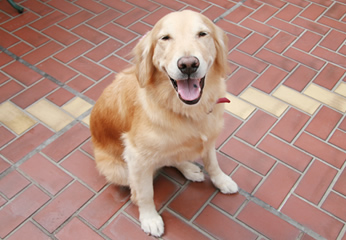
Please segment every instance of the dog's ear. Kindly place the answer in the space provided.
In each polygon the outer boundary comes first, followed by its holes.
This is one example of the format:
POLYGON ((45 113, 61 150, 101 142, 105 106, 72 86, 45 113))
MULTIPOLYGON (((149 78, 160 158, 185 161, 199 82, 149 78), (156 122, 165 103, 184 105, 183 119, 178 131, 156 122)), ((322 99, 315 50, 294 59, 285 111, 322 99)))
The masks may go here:
POLYGON ((219 27, 215 25, 215 32, 214 39, 216 50, 216 58, 215 63, 218 68, 218 70, 222 76, 226 76, 228 72, 228 63, 227 59, 228 51, 228 38, 225 32, 219 27))
POLYGON ((135 47, 133 51, 134 55, 135 69, 135 73, 140 86, 140 87, 144 87, 149 83, 154 71, 153 60, 153 52, 154 46, 151 35, 151 32, 148 32, 147 34, 142 37, 135 47))

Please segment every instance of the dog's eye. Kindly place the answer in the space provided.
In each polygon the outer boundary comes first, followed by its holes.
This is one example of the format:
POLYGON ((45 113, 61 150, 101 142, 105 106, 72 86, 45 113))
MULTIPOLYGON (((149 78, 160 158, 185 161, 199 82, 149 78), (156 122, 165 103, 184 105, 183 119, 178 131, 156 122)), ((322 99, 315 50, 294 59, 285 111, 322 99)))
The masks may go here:
POLYGON ((162 36, 161 39, 161 40, 166 41, 171 39, 172 38, 168 35, 164 35, 166 36, 162 36))
POLYGON ((203 37, 209 35, 207 34, 209 33, 205 32, 202 31, 198 33, 198 37, 203 37))

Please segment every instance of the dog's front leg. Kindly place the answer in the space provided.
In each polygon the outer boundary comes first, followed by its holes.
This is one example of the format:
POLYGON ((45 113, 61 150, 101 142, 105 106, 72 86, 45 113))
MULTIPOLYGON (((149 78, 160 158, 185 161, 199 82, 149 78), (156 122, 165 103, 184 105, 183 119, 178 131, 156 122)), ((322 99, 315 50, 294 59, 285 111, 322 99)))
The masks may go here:
POLYGON ((147 166, 143 167, 129 165, 129 174, 130 186, 132 194, 132 199, 134 203, 138 205, 139 211, 139 218, 141 223, 141 227, 143 231, 156 237, 160 237, 164 231, 164 225, 163 221, 161 217, 156 210, 153 198, 153 179, 154 169, 147 166))
POLYGON ((214 146, 214 144, 211 144, 205 155, 202 159, 203 160, 204 166, 209 175, 212 182, 213 182, 214 186, 218 188, 222 193, 227 194, 235 193, 238 191, 238 187, 236 183, 227 175, 221 170, 218 163, 214 146))

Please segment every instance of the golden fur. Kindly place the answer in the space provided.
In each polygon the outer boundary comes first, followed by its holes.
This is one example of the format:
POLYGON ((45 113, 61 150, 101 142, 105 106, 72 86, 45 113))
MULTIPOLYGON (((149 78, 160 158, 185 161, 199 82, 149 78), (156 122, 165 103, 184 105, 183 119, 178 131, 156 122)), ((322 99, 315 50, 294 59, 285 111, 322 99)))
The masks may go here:
POLYGON ((139 42, 133 50, 135 65, 118 74, 114 82, 106 88, 96 103, 92 112, 90 122, 95 158, 98 170, 104 175, 109 182, 130 187, 133 201, 139 206, 141 226, 144 231, 155 236, 160 236, 163 232, 163 221, 156 211, 153 201, 153 191, 152 187, 153 175, 156 170, 164 166, 175 166, 183 173, 185 177, 193 181, 202 181, 204 176, 199 167, 190 162, 202 157, 205 168, 215 186, 225 193, 232 193, 238 190, 237 185, 226 175, 220 170, 216 158, 214 146, 215 141, 223 126, 223 104, 216 104, 217 100, 225 95, 225 87, 224 78, 227 67, 227 38, 224 32, 203 15, 190 11, 183 11, 165 15, 139 42), (198 102, 194 104, 187 104, 180 99, 170 80, 174 75, 179 77, 183 75, 177 66, 177 62, 181 57, 194 56, 199 60, 199 67, 195 74, 199 79, 205 74, 205 82, 202 94, 198 102))

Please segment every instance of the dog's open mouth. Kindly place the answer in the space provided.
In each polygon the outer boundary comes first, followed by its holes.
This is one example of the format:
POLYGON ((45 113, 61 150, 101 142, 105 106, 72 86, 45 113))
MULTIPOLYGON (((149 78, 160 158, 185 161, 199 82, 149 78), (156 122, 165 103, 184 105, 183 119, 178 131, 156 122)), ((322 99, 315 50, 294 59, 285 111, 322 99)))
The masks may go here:
POLYGON ((202 95, 203 90, 204 86, 205 77, 204 77, 200 79, 193 79, 189 78, 184 80, 175 80, 171 78, 170 79, 172 83, 174 88, 177 92, 179 96, 180 99, 185 103, 189 105, 192 105, 198 103, 202 95))

